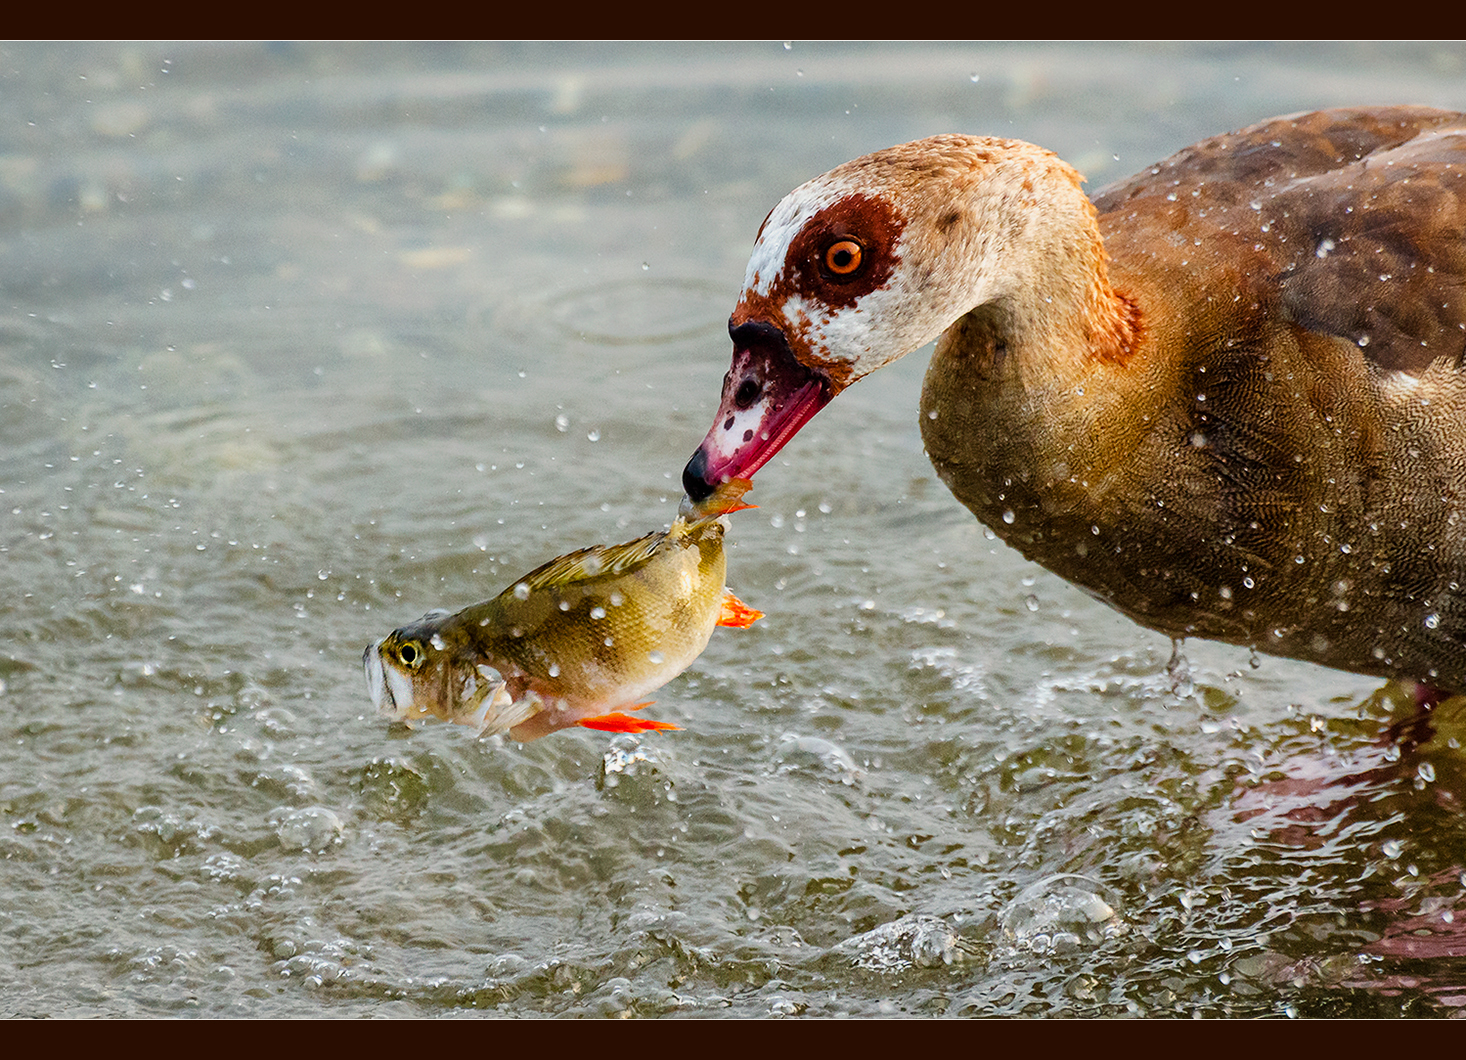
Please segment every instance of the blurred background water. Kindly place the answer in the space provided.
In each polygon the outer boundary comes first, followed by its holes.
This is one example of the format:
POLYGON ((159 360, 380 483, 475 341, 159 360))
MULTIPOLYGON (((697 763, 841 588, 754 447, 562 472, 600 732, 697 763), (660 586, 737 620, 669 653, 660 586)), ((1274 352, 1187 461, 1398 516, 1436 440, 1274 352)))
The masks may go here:
POLYGON ((656 714, 684 731, 635 737, 572 730, 523 747, 445 727, 393 731, 373 715, 358 663, 364 644, 432 607, 466 607, 559 552, 646 533, 673 517, 681 467, 708 427, 730 351, 724 328, 758 223, 786 190, 854 155, 944 130, 1020 137, 1054 149, 1101 187, 1206 136, 1301 108, 1407 102, 1466 109, 1466 52, 1460 45, 731 45, 9 45, 0 50, 0 636, 0 993, 4 1015, 431 1015, 478 1009, 506 1015, 1334 1015, 1451 1014, 1466 1004, 1465 715, 1446 705, 1431 732, 1408 728, 1398 695, 1370 680, 1195 642, 1169 671, 1170 646, 997 544, 936 482, 920 448, 916 412, 923 353, 845 393, 758 477, 757 510, 734 517, 729 583, 769 617, 749 631, 720 630, 692 670, 658 693, 656 714))

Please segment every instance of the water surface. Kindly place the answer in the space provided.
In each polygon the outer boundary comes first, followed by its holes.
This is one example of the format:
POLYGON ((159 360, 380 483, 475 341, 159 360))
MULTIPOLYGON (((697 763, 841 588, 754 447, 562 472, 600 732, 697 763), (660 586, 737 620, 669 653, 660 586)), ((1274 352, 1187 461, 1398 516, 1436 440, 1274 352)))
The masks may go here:
POLYGON ((1169 671, 1170 646, 1000 546, 937 482, 921 451, 916 412, 924 352, 848 391, 758 476, 757 510, 734 517, 729 581, 769 617, 749 631, 719 630, 699 663, 657 695, 656 715, 685 728, 638 738, 569 731, 523 747, 450 729, 391 730, 372 714, 358 663, 363 645, 430 608, 470 605, 559 552, 646 533, 673 517, 681 467, 708 427, 730 350, 724 329, 758 222, 789 188, 851 156, 943 130, 1016 136, 1054 149, 1102 186, 1205 136, 1306 107, 1403 101, 1466 109, 1466 55, 1459 46, 730 46, 7 46, 0 81, 0 582, 6 588, 0 666, 0 993, 6 1015, 782 1015, 1366 1015, 1455 1013, 1466 999, 1463 717, 1448 709, 1424 743, 1387 727, 1408 712, 1374 681, 1200 643, 1169 671))

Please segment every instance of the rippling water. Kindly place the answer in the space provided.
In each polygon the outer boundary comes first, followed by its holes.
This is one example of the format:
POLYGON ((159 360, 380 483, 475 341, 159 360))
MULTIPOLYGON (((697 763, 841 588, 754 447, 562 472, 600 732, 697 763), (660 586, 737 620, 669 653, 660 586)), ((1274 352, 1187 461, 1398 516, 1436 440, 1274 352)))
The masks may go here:
POLYGON ((673 1015, 924 1014, 1372 1015, 1454 1013, 1466 1002, 1465 710, 1446 705, 1431 732, 1410 731, 1399 695, 1368 680, 1200 643, 1169 669, 1170 646, 1004 549, 949 497, 923 458, 915 415, 924 353, 845 393, 759 476, 756 511, 734 516, 729 582, 768 618, 749 631, 719 630, 699 663, 658 694, 657 714, 685 730, 636 738, 578 730, 520 747, 442 727, 404 733, 375 719, 359 670, 363 645, 431 607, 473 604, 551 555, 656 529, 673 517, 680 469, 709 424, 729 352, 724 326, 758 222, 787 189, 853 155, 939 131, 996 132, 1052 147, 1103 185, 1204 136, 1307 107, 1400 101, 1466 108, 1466 53, 1458 46, 736 46, 8 46, 0 79, 0 550, 2 554, 0 988, 5 1014, 418 1015, 479 1008, 503 1014, 673 1015))

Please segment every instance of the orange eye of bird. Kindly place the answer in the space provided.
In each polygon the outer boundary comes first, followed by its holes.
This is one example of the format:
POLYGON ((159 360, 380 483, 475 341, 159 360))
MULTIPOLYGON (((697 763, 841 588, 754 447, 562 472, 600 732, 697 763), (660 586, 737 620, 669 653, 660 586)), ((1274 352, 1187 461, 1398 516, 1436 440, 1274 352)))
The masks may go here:
POLYGON ((859 271, 863 263, 864 250, 860 244, 850 239, 842 239, 830 245, 824 252, 823 263, 826 270, 836 278, 849 278, 859 271))

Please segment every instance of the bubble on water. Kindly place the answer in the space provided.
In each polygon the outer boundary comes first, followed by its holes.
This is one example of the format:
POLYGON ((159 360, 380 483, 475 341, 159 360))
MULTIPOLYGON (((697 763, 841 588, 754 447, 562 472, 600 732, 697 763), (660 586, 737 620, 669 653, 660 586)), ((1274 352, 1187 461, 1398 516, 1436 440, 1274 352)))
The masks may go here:
POLYGON ((808 770, 831 775, 845 786, 852 786, 863 779, 865 775, 845 749, 825 738, 786 732, 780 738, 774 755, 779 775, 808 770))
POLYGON ((1120 901, 1115 892, 1099 881, 1077 874, 1059 874, 1040 880, 1026 888, 1007 905, 1000 917, 1000 925, 1005 938, 1016 947, 1036 953, 1067 953, 1095 947, 1124 933, 1126 925, 1119 911, 1120 901))
POLYGON ((281 847, 288 850, 322 851, 340 842, 344 831, 344 823, 338 814, 326 807, 313 806, 285 811, 276 820, 276 831, 281 847))
POLYGON ((909 915, 879 926, 869 931, 836 944, 830 951, 831 955, 847 960, 850 966, 872 972, 889 974, 903 972, 913 968, 936 968, 961 962, 968 956, 961 939, 945 919, 928 915, 909 915))
POLYGON ((613 788, 619 785, 622 776, 636 776, 644 762, 649 771, 655 764, 647 751, 642 748, 639 739, 631 734, 614 737, 608 749, 603 755, 598 786, 605 788, 613 788))

